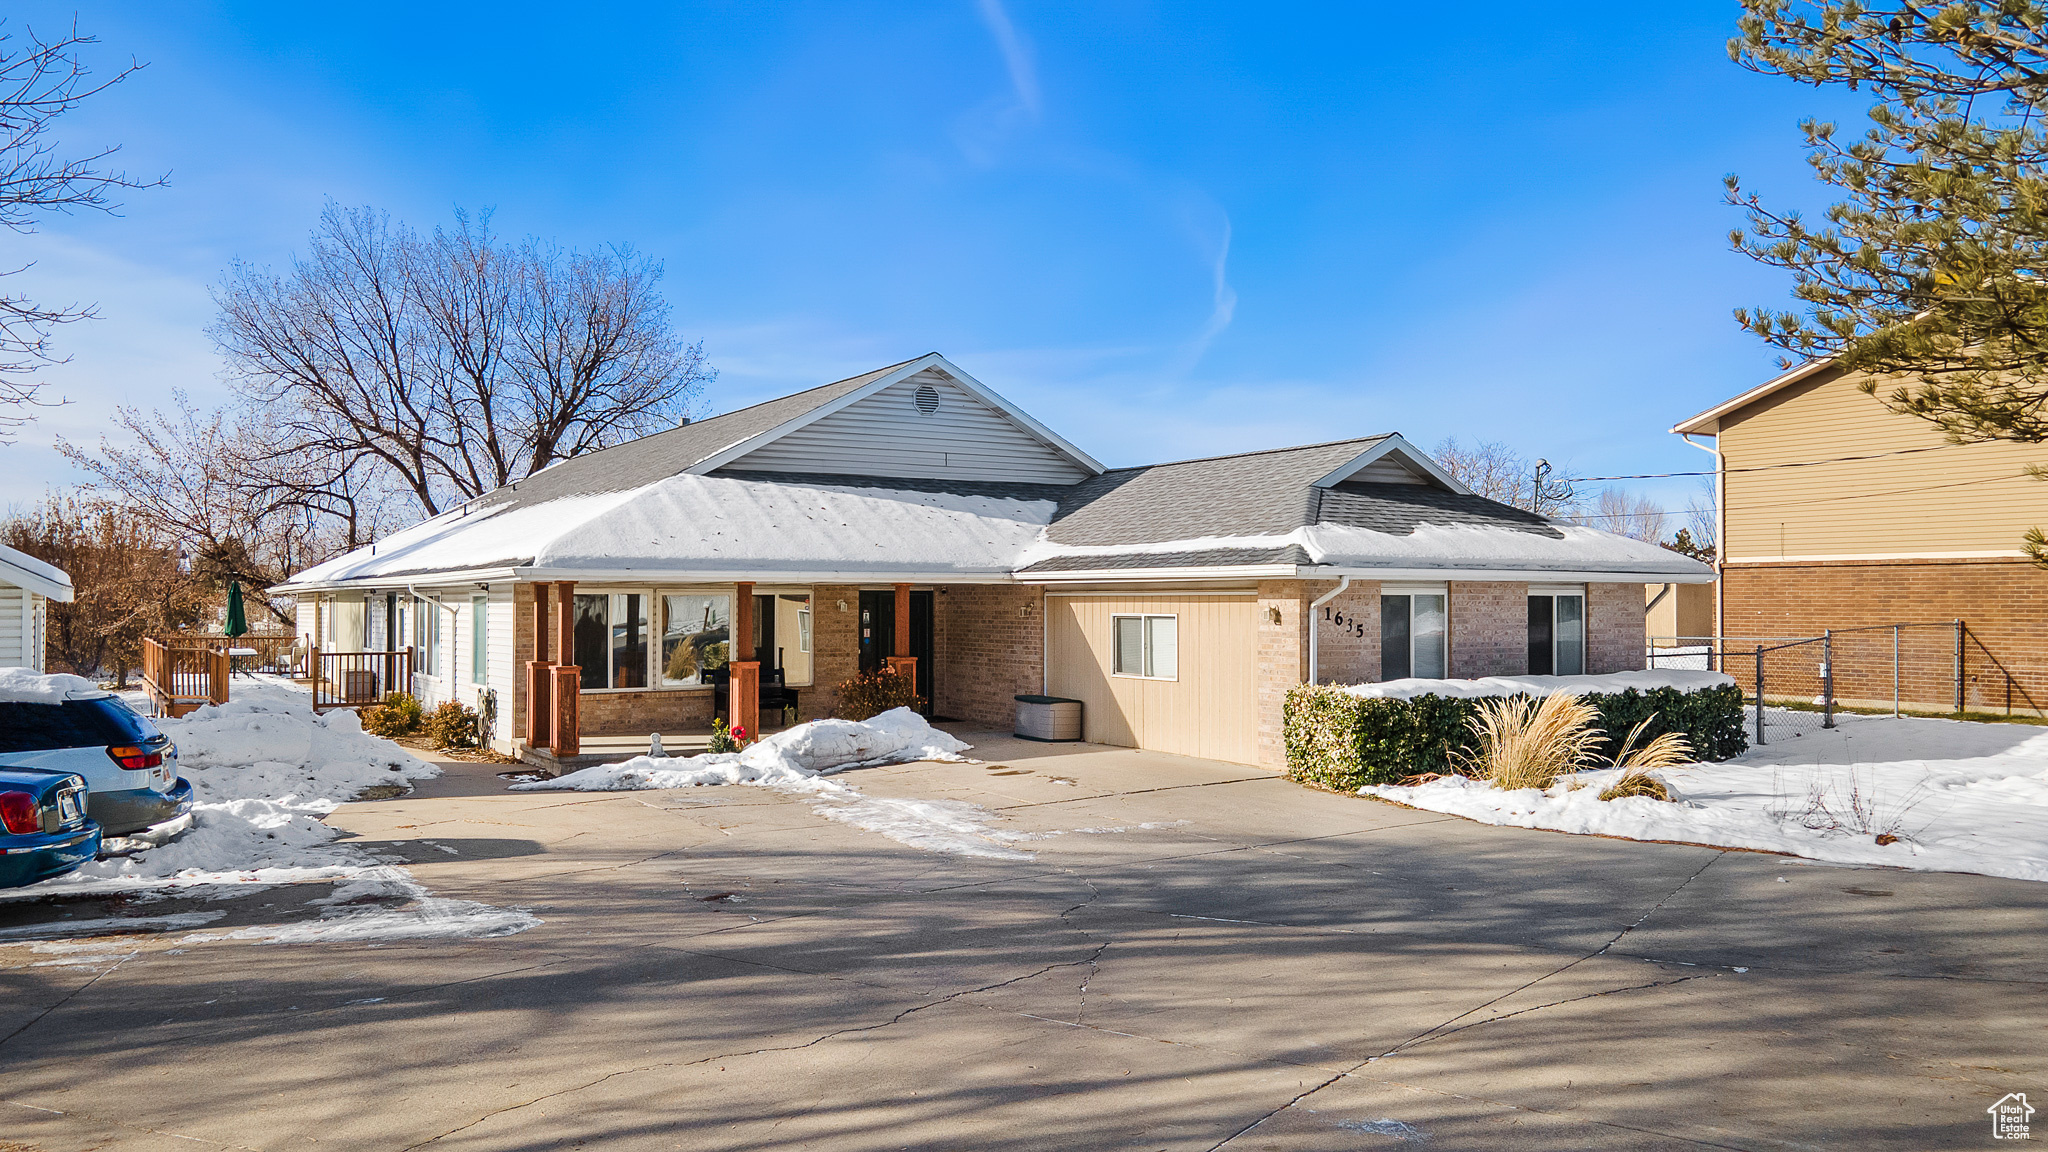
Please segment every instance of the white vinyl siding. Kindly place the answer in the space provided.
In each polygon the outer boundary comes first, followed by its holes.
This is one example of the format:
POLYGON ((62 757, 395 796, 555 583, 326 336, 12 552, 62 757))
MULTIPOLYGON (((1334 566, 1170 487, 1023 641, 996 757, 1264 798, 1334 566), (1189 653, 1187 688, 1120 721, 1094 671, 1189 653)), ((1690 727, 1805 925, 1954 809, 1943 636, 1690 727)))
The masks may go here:
POLYGON ((783 436, 727 465, 728 469, 1068 484, 1084 479, 1089 473, 937 369, 927 369, 848 407, 783 436), (927 414, 918 408, 918 390, 928 386, 938 397, 937 408, 927 414))
POLYGON ((1390 454, 1367 465, 1349 478, 1351 482, 1372 483, 1397 483, 1427 485, 1431 483, 1430 478, 1413 469, 1394 455, 1390 454))
POLYGON ((9 586, 0 586, 0 667, 26 667, 40 671, 40 661, 33 659, 39 648, 34 639, 39 630, 36 626, 36 596, 22 589, 9 586))

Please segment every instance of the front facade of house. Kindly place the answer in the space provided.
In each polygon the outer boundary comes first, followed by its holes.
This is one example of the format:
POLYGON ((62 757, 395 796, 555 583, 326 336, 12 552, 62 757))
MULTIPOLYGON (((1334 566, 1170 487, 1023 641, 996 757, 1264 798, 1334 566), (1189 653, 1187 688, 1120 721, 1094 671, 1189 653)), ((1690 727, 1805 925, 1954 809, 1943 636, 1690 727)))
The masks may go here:
POLYGON ((300 598, 304 641, 329 652, 414 647, 420 696, 490 706, 495 744, 509 753, 528 743, 530 663, 573 654, 576 719, 582 738, 704 732, 722 698, 722 683, 751 648, 762 682, 794 697, 796 720, 832 715, 837 684, 907 656, 934 714, 1007 731, 1021 693, 1081 699, 1087 739, 1251 764, 1280 765, 1280 700, 1302 681, 1624 670, 1643 664, 1645 583, 1709 581, 1709 569, 1664 550, 1479 499, 1397 435, 1137 468, 1108 469, 936 354, 574 459, 296 578, 278 589, 300 598))
POLYGON ((2048 701, 2048 574, 2032 564, 2020 548, 2028 528, 2048 525, 2048 489, 2026 473, 2029 465, 2048 461, 2040 447, 2007 442, 1951 445, 1933 423, 1895 412, 1859 386, 1867 379, 1818 360, 1795 369, 1674 427, 1685 437, 1712 437, 1719 472, 1722 576, 1714 633, 1724 637, 1796 637, 1863 628, 1838 638, 1838 652, 1853 642, 1880 649, 1865 661, 1838 659, 1837 680, 1853 676, 1859 663, 1879 670, 1873 683, 1838 683, 1842 695, 1888 706, 1891 697, 1890 626, 1904 622, 1901 693, 1906 704, 1944 711, 1955 707, 1955 668, 1961 665, 1965 708, 2003 711, 2010 689, 2015 710, 2039 711, 2048 701))
POLYGON ((48 631, 48 602, 69 603, 74 597, 73 585, 67 573, 15 549, 0 544, 0 667, 23 667, 38 672, 44 671, 48 631))

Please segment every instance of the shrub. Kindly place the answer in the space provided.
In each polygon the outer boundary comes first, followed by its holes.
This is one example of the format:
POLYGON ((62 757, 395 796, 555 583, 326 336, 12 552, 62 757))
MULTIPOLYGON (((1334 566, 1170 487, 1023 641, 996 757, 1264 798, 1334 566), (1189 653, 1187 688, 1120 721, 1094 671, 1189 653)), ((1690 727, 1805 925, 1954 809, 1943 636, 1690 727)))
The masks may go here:
MULTIPOLYGON (((1479 749, 1470 724, 1483 701, 1427 695, 1408 700, 1356 697, 1336 687, 1301 685, 1288 692, 1283 711, 1284 741, 1290 777, 1346 792, 1366 784, 1396 784, 1410 775, 1456 772, 1458 756, 1470 756, 1479 749)), ((1732 684, 1688 693, 1669 688, 1611 694, 1590 693, 1577 697, 1599 715, 1593 755, 1604 761, 1620 754, 1622 742, 1609 734, 1636 731, 1639 739, 1653 740, 1667 732, 1683 735, 1697 759, 1722 761, 1745 750, 1741 690, 1732 684)))
POLYGON ((455 749, 475 747, 477 740, 477 713, 459 702, 450 701, 442 704, 426 717, 421 727, 424 735, 438 748, 455 749))
POLYGON ((1540 700, 1525 696, 1477 701, 1476 713, 1468 723, 1477 748, 1469 753, 1454 753, 1453 759, 1464 774, 1484 778, 1500 789, 1548 788, 1560 777, 1590 765, 1602 734, 1596 726, 1598 712, 1576 696, 1558 692, 1540 700))
POLYGON ((424 712, 419 701, 408 693, 394 691, 386 694, 380 703, 362 710, 360 717, 363 730, 377 736, 389 738, 414 734, 420 729, 424 712))
POLYGON ((736 753, 742 751, 744 747, 742 739, 745 733, 743 728, 736 731, 728 730, 726 721, 722 719, 714 719, 712 733, 707 744, 707 753, 736 753))
POLYGON ((885 668, 857 676, 840 684, 837 690, 836 716, 843 719, 861 721, 898 707, 908 707, 922 712, 926 702, 916 695, 912 679, 885 668))

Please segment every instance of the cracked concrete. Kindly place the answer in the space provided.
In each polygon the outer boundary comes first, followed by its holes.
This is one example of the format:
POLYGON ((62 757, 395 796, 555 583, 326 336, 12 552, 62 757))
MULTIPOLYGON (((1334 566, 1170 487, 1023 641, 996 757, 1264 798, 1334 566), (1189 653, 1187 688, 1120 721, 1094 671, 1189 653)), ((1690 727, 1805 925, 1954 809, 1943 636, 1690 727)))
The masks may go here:
MULTIPOLYGON (((399 857, 438 895, 534 909, 543 926, 502 940, 292 946, 129 933, 100 961, 48 967, 30 945, 0 945, 0 1136, 36 1152, 168 1147, 434 1149, 1114 1148, 1280 1152, 1369 1147, 1858 1149, 1982 1147, 1984 1107, 2008 1091, 2048 1092, 2044 889, 2015 881, 1819 867, 1769 856, 1501 829, 1303 789, 1235 766, 1094 746, 1044 746, 970 733, 988 764, 914 764, 857 773, 870 794, 968 799, 1029 833, 1151 824, 1150 828, 1029 840, 1030 862, 930 856, 811 814, 802 801, 742 788, 582 797, 507 793, 484 765, 460 764, 412 797, 346 806, 331 822, 399 857)), ((228 899, 0 906, 0 927, 206 909, 228 913, 208 930, 313 916, 326 885, 228 899)))

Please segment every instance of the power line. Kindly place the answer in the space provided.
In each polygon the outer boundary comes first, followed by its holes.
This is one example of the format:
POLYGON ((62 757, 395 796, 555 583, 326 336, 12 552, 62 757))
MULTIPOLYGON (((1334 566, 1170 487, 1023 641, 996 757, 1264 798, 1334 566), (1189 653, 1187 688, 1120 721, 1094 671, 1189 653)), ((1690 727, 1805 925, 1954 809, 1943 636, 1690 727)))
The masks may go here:
MULTIPOLYGON (((1942 444, 1878 453, 1797 462, 1730 468, 1724 469, 1726 473, 1740 473, 1818 466, 1840 463, 1866 461, 1951 448, 1978 446, 1974 444, 1942 444)), ((1574 477, 1567 481, 1572 483, 1623 480, 1698 477, 1711 477, 1722 473, 1709 471, 1684 471, 1650 474, 1574 477)))

